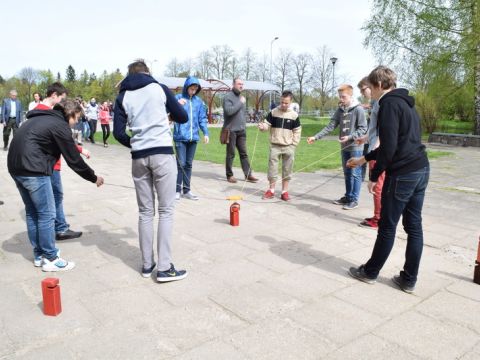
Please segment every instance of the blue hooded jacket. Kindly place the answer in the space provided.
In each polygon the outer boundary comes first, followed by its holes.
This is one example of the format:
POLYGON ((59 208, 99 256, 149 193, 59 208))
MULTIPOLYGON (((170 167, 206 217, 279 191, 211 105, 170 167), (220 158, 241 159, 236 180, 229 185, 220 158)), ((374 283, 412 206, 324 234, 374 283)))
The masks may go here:
POLYGON ((196 95, 201 91, 201 87, 199 81, 196 77, 190 76, 185 81, 182 93, 176 95, 177 100, 184 98, 187 102, 183 107, 188 115, 188 121, 182 124, 176 123, 174 125, 174 130, 173 137, 174 141, 184 141, 188 142, 193 141, 199 141, 199 130, 200 128, 205 136, 209 136, 207 124, 206 109, 205 105, 201 98, 196 95), (195 84, 198 86, 197 92, 190 98, 187 90, 190 86, 195 84))

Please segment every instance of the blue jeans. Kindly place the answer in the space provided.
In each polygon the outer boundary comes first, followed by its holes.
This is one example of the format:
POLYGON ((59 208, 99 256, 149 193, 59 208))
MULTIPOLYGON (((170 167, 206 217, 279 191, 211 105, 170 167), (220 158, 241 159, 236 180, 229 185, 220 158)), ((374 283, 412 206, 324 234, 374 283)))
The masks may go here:
POLYGON ((69 229, 69 225, 66 221, 64 213, 63 204, 63 188, 61 179, 61 175, 60 171, 54 170, 51 176, 52 189, 54 196, 56 213, 55 222, 55 232, 58 233, 64 232, 69 229))
POLYGON ((414 286, 417 280, 418 270, 423 248, 422 210, 426 188, 428 184, 429 176, 429 168, 428 166, 420 170, 403 175, 393 176, 386 176, 382 191, 381 204, 381 212, 377 237, 371 257, 365 265, 365 272, 368 277, 376 278, 387 259, 393 247, 397 225, 401 215, 404 229, 408 235, 406 248, 404 269, 400 274, 408 285, 414 286))
POLYGON ((54 228, 55 218, 55 204, 51 180, 49 176, 30 177, 22 176, 12 176, 20 193, 25 206, 26 217, 28 236, 33 248, 34 256, 38 257, 43 255, 47 259, 52 260, 56 258, 57 254, 57 250, 55 247, 55 232, 54 228))
POLYGON ((350 158, 354 157, 358 157, 362 156, 363 152, 362 150, 355 151, 343 150, 341 151, 342 161, 342 165, 344 174, 346 191, 345 196, 349 202, 353 201, 358 202, 359 198, 362 181, 362 167, 357 167, 353 169, 347 167, 346 163, 350 158))
POLYGON ((177 171, 176 192, 181 192, 183 182, 183 193, 188 193, 190 190, 190 186, 192 170, 192 165, 197 145, 197 142, 191 142, 177 141, 175 143, 177 162, 177 171))

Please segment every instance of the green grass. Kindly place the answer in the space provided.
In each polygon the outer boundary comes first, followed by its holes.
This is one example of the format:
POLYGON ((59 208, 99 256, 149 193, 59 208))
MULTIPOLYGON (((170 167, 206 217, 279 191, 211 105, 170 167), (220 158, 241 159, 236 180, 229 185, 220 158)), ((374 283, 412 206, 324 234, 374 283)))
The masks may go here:
MULTIPOLYGON (((311 172, 317 171, 323 169, 336 169, 341 168, 340 151, 340 144, 335 140, 320 140, 311 145, 306 144, 306 137, 312 136, 327 124, 329 120, 325 118, 318 120, 310 120, 302 121, 302 139, 296 150, 294 171, 311 172)), ((257 172, 267 172, 268 168, 269 144, 269 132, 259 132, 256 126, 247 127, 247 148, 252 167, 257 172)), ((195 159, 220 164, 224 164, 226 151, 225 146, 220 144, 219 140, 220 128, 214 128, 209 128, 210 136, 210 142, 207 146, 201 142, 198 143, 195 159)), ((452 152, 428 150, 427 152, 429 159, 435 159, 444 156, 449 156, 453 154, 452 152)), ((102 132, 96 132, 95 139, 97 143, 102 144, 102 132)), ((234 162, 234 166, 240 167, 239 157, 237 152, 234 162)), ((109 144, 117 144, 121 146, 111 135, 108 140, 109 144)))

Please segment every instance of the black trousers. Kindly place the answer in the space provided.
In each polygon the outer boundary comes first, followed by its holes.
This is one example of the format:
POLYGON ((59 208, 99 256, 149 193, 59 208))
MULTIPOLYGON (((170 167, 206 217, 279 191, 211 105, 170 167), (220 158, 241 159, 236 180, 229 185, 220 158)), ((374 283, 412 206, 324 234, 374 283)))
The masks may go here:
POLYGON ((10 119, 6 119, 5 124, 3 131, 3 135, 4 145, 5 148, 8 147, 9 140, 10 134, 12 131, 13 129, 13 136, 15 136, 15 133, 18 127, 16 123, 16 119, 14 118, 8 118, 10 119))
POLYGON ((108 124, 101 124, 101 127, 103 135, 103 143, 105 144, 108 142, 106 142, 110 135, 110 125, 108 124))
POLYGON ((230 131, 229 144, 227 144, 226 155, 226 174, 227 178, 233 176, 233 172, 232 167, 235 156, 235 148, 238 149, 240 160, 241 165, 245 178, 251 174, 251 170, 247 152, 246 141, 246 130, 241 130, 239 131, 230 131))

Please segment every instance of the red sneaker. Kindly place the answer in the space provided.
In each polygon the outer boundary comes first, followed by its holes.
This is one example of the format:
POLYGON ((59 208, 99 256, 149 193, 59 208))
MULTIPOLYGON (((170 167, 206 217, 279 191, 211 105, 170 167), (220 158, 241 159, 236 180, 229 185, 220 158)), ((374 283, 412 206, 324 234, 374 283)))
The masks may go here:
POLYGON ((365 220, 360 223, 359 226, 376 230, 378 229, 378 223, 374 220, 370 219, 372 220, 365 220))
POLYGON ((262 198, 265 199, 270 199, 274 198, 274 194, 269 188, 264 194, 262 198))
POLYGON ((288 192, 285 192, 281 194, 281 199, 284 201, 289 201, 290 199, 288 192))

